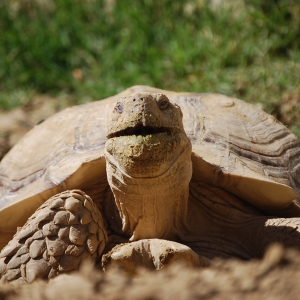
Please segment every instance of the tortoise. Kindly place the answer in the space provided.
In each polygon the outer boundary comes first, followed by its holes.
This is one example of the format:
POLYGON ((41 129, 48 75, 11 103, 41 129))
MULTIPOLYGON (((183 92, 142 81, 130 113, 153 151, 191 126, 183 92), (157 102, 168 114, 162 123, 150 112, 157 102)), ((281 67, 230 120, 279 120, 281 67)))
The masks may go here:
POLYGON ((52 278, 61 273, 68 273, 78 269, 83 259, 90 258, 105 270, 110 266, 118 266, 133 274, 139 266, 154 269, 160 269, 177 261, 198 267, 207 267, 215 257, 250 259, 260 257, 271 243, 277 242, 296 247, 300 247, 300 208, 299 204, 300 182, 300 140, 273 117, 254 106, 237 99, 218 94, 178 93, 145 86, 134 86, 111 98, 65 109, 52 116, 32 129, 2 160, 0 166, 0 250, 0 273, 3 280, 15 283, 29 283, 38 278, 52 278))

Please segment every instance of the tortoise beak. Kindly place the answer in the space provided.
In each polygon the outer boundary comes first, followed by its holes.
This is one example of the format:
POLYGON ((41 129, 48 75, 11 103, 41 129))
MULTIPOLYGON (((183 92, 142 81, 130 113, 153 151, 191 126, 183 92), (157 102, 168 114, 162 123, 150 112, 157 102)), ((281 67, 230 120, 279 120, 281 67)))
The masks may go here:
POLYGON ((107 139, 118 137, 127 136, 133 136, 133 135, 137 136, 141 135, 142 136, 152 135, 160 133, 166 133, 170 135, 171 135, 171 128, 165 127, 161 127, 145 126, 141 123, 137 123, 134 127, 129 127, 119 131, 107 135, 107 139))

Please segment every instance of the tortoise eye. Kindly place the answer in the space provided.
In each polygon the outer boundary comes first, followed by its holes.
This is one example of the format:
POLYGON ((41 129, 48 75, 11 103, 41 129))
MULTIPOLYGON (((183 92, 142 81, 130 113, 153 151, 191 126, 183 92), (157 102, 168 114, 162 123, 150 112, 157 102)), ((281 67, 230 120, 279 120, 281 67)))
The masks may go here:
POLYGON ((115 111, 120 114, 123 112, 123 105, 119 102, 118 102, 115 107, 115 111))
POLYGON ((160 101, 159 103, 159 107, 161 110, 166 109, 169 105, 169 101, 164 99, 165 100, 160 101))

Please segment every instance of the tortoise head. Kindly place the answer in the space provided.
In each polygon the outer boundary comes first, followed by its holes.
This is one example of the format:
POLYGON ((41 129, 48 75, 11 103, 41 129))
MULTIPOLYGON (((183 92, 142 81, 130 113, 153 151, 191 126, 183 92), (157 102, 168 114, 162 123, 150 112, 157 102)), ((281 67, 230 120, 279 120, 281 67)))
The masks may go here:
POLYGON ((180 156, 183 150, 191 149, 191 144, 185 133, 182 121, 182 113, 180 107, 171 103, 167 97, 163 94, 136 93, 131 95, 120 98, 114 107, 108 122, 108 129, 106 147, 106 158, 109 156, 114 159, 114 164, 124 170, 125 173, 133 177, 153 177, 161 175, 169 169, 180 156))
POLYGON ((147 238, 170 238, 176 235, 180 226, 185 223, 189 190, 188 188, 192 173, 191 154, 191 144, 185 133, 182 122, 182 113, 179 107, 171 103, 165 95, 160 94, 137 93, 119 99, 115 105, 112 114, 109 118, 107 140, 105 147, 106 166, 108 182, 114 195, 119 214, 122 220, 122 232, 129 237, 131 241, 147 238))

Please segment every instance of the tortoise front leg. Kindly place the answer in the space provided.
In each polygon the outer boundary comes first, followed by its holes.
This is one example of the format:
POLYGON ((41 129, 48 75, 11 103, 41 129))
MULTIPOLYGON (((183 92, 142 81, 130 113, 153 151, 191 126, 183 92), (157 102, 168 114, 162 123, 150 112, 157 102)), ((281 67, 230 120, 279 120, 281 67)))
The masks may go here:
POLYGON ((297 218, 270 218, 265 221, 263 229, 258 232, 262 234, 260 244, 256 245, 257 247, 258 255, 261 256, 265 251, 268 246, 273 243, 280 243, 287 247, 291 247, 300 249, 300 218, 296 217, 297 218))
POLYGON ((112 266, 117 266, 124 270, 131 275, 135 273, 138 267, 143 267, 148 269, 157 270, 177 262, 196 267, 206 267, 210 265, 210 261, 207 257, 200 256, 187 246, 173 241, 158 239, 145 239, 129 243, 117 245, 108 253, 102 257, 102 265, 105 270, 112 266))
POLYGON ((286 247, 292 247, 300 249, 300 218, 275 218, 264 216, 253 216, 240 213, 243 218, 233 219, 228 218, 226 222, 220 224, 224 226, 219 226, 196 236, 187 236, 184 242, 197 253, 211 259, 218 257, 228 258, 235 257, 243 259, 262 258, 270 244, 279 243, 286 247))
POLYGON ((10 242, 0 253, 0 277, 7 281, 12 281, 20 283, 30 283, 38 278, 51 278, 59 274, 77 270, 82 260, 89 257, 94 260, 102 254, 107 242, 107 235, 101 214, 90 197, 80 190, 72 190, 58 194, 48 200, 30 217, 25 225, 18 231, 10 242))
POLYGON ((262 258, 270 244, 279 243, 286 247, 291 247, 300 249, 300 218, 278 218, 262 216, 254 216, 240 222, 239 228, 234 231, 236 234, 235 236, 229 233, 227 235, 231 237, 233 245, 235 246, 243 242, 245 247, 248 249, 249 258, 262 258))

